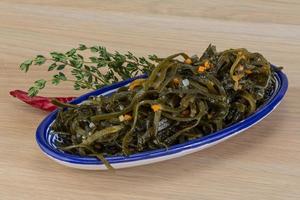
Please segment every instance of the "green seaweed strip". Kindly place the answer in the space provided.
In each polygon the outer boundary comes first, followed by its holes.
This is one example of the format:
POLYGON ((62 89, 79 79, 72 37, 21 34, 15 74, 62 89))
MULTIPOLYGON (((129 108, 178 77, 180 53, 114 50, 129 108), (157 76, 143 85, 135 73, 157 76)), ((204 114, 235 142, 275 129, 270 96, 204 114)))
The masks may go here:
POLYGON ((67 103, 61 102, 54 98, 51 102, 53 102, 51 103, 57 106, 57 107, 66 108, 78 108, 78 105, 71 104, 67 103))
POLYGON ((199 112, 195 118, 193 118, 197 121, 194 124, 179 131, 170 137, 168 138, 164 141, 166 144, 170 144, 175 140, 183 133, 195 127, 199 124, 201 119, 206 113, 207 112, 205 107, 203 103, 201 101, 198 105, 199 112))
POLYGON ((99 131, 94 132, 92 135, 82 142, 83 145, 87 145, 87 146, 94 142, 94 141, 99 140, 101 143, 101 139, 102 140, 106 137, 112 134, 114 134, 118 132, 125 127, 122 125, 118 125, 116 126, 108 127, 99 131))

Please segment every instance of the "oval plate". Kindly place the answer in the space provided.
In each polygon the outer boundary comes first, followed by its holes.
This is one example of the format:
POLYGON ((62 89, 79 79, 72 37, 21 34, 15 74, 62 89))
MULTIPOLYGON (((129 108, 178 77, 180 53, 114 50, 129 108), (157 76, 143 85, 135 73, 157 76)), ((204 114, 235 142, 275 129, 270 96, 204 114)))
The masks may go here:
MULTIPOLYGON (((225 140, 244 131, 260 121, 273 111, 283 98, 288 88, 288 81, 286 75, 280 71, 275 74, 277 83, 276 84, 276 88, 271 98, 253 114, 245 119, 239 122, 221 130, 201 138, 191 140, 185 143, 171 146, 168 150, 162 149, 154 150, 135 154, 128 156, 117 156, 105 157, 115 169, 124 168, 143 165, 162 161, 186 155, 209 147, 225 140)), ((41 123, 38 127, 36 133, 36 140, 40 148, 48 157, 61 164, 70 167, 92 170, 103 170, 107 169, 103 163, 95 157, 84 157, 62 152, 55 147, 55 141, 58 139, 56 135, 50 134, 50 126, 55 119, 58 111, 56 110, 48 115, 41 123)), ((104 95, 108 95, 112 93, 117 89, 128 84, 134 80, 140 78, 144 78, 147 76, 143 75, 135 78, 126 80, 91 92, 81 96, 70 103, 77 104, 88 99, 89 96, 104 95)))

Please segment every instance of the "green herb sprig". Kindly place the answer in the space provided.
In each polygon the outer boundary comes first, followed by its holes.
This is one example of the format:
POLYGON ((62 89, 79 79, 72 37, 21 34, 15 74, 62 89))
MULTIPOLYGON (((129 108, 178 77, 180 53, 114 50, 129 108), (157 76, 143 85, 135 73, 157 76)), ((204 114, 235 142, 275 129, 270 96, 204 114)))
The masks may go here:
MULTIPOLYGON (((136 57, 133 53, 129 52, 122 54, 118 52, 111 53, 107 51, 105 47, 101 46, 95 46, 87 47, 86 45, 80 44, 78 48, 73 48, 65 53, 55 52, 57 51, 50 52, 50 56, 48 57, 41 55, 37 55, 34 59, 26 60, 20 65, 20 69, 25 72, 28 72, 29 68, 34 65, 39 66, 48 64, 48 71, 57 71, 57 73, 52 76, 51 83, 57 85, 63 81, 69 81, 74 83, 73 87, 75 90, 86 89, 98 89, 106 85, 137 76, 139 74, 145 73, 149 74, 155 66, 154 63, 160 60, 154 55, 149 56, 147 60, 145 57, 136 57), (73 78, 68 77, 64 72, 69 69, 73 78), (91 56, 84 56, 80 54, 84 51, 88 51, 91 56), (101 69, 106 68, 106 70, 101 69), (106 73, 101 72, 106 71, 106 73)), ((49 81, 43 79, 39 79, 34 82, 33 86, 30 87, 28 91, 29 96, 36 96, 40 90, 44 88, 49 81)))

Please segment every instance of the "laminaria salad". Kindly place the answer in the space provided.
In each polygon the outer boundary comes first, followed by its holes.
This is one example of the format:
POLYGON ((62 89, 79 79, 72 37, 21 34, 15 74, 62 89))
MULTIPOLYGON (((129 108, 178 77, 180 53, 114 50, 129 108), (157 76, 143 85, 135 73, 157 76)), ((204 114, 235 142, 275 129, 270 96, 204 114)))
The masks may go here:
MULTIPOLYGON (((56 147, 64 152, 86 156, 97 156, 107 167, 111 167, 105 158, 106 156, 127 155, 157 149, 166 148, 205 136, 242 120, 253 113, 268 100, 275 88, 275 81, 274 72, 280 68, 271 67, 270 63, 259 53, 252 53, 243 48, 226 50, 221 52, 216 51, 215 46, 211 45, 206 49, 202 56, 190 56, 184 53, 178 53, 164 58, 160 58, 154 55, 148 58, 136 57, 131 53, 123 55, 118 52, 112 53, 107 52, 105 48, 97 46, 91 47, 80 45, 77 49, 73 49, 65 54, 52 52, 49 59, 39 54, 35 59, 26 61, 21 66, 21 70, 28 71, 30 65, 41 65, 47 62, 51 62, 48 71, 56 70, 60 73, 53 75, 52 83, 57 84, 62 81, 74 81, 74 89, 97 89, 123 79, 127 79, 146 72, 147 78, 137 79, 108 96, 93 96, 79 105, 67 103, 54 98, 51 103, 60 108, 55 121, 51 126, 51 134, 56 134, 61 138, 57 142, 56 147), (88 57, 88 62, 79 52, 88 50, 97 56, 88 57), (75 80, 69 79, 63 72, 68 66, 75 80), (105 74, 101 72, 103 67, 107 69, 105 74)), ((42 79, 35 82, 29 90, 29 95, 34 96, 46 86, 46 81, 42 79)))

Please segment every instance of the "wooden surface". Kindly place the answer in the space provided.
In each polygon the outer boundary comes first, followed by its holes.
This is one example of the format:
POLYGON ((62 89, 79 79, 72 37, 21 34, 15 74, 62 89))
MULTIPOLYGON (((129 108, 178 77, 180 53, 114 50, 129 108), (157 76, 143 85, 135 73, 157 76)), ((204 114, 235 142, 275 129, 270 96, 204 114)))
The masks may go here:
MULTIPOLYGON (((211 1, 179 0, 152 1, 132 0, 55 0, 51 1, 31 0, 1 0, 0 5, 0 148, 1 155, 0 164, 0 200, 19 199, 49 199, 53 200, 64 199, 128 199, 132 200, 153 199, 229 199, 233 200, 258 199, 282 200, 291 199, 300 199, 300 106, 300 68, 299 64, 300 42, 300 4, 299 0, 287 1, 279 0, 227 1, 215 0, 211 1), (252 51, 258 51, 264 54, 272 63, 284 66, 284 72, 288 74, 290 86, 286 97, 280 106, 267 118, 246 132, 212 148, 180 158, 160 163, 111 172, 83 171, 60 166, 42 154, 35 141, 35 131, 37 126, 47 113, 32 108, 9 96, 8 91, 16 89, 27 89, 34 79, 50 76, 43 67, 35 68, 27 75, 18 70, 19 63, 37 54, 46 53, 52 50, 60 50, 65 51, 79 43, 104 45, 110 49, 122 51, 131 50, 140 56, 154 53, 165 55, 182 51, 200 54, 210 42, 220 49, 244 47, 252 51)), ((47 95, 78 95, 84 92, 73 92, 71 85, 66 84, 59 87, 50 87, 41 94, 47 95)))

